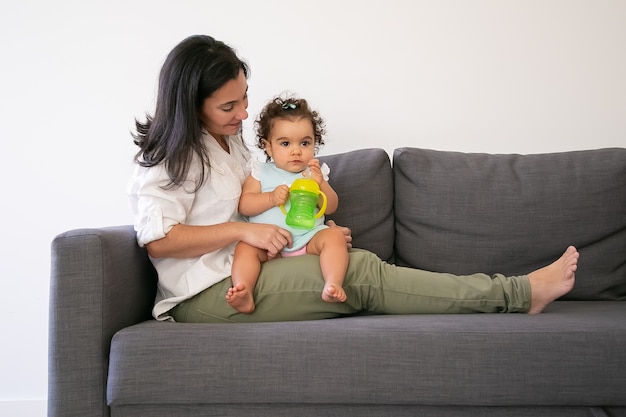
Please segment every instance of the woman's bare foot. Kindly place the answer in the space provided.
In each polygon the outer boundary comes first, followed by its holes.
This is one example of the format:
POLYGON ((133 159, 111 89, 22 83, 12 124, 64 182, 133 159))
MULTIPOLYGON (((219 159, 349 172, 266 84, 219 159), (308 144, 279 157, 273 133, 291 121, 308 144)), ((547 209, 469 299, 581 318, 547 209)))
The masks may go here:
POLYGON ((575 247, 571 246, 566 250, 561 257, 551 264, 528 274, 532 293, 531 306, 527 314, 537 314, 542 312, 548 304, 567 293, 573 288, 575 280, 575 272, 577 269, 579 254, 575 247))
POLYGON ((324 301, 334 303, 339 302, 343 302, 347 299, 347 295, 342 287, 333 283, 326 283, 323 290, 322 294, 322 298, 324 301))
POLYGON ((254 299, 252 294, 243 284, 239 283, 230 288, 229 289, 226 295, 226 300, 229 305, 241 313, 245 313, 247 314, 252 313, 255 309, 254 299))

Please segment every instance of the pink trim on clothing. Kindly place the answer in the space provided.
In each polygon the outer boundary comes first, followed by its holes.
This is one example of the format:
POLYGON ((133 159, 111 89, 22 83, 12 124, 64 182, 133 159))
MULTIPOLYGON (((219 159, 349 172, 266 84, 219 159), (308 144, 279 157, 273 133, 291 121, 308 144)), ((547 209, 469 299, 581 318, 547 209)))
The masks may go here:
POLYGON ((306 245, 301 248, 295 251, 287 252, 284 251, 280 253, 282 257, 292 257, 304 255, 307 253, 306 245))

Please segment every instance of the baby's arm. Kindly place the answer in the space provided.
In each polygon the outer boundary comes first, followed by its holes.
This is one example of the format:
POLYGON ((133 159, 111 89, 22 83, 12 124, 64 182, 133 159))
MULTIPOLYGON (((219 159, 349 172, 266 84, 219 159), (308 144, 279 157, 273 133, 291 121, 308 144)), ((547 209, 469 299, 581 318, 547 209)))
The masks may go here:
POLYGON ((239 202, 239 211, 242 215, 249 216, 257 215, 273 207, 286 203, 289 195, 289 188, 285 185, 281 185, 277 187, 271 192, 261 192, 261 183, 252 176, 248 176, 244 182, 239 202))
MULTIPOLYGON (((309 167, 311 172, 311 176, 320 186, 321 191, 326 195, 327 199, 327 205, 325 213, 327 214, 331 214, 335 213, 338 207, 339 200, 336 192, 329 183, 325 180, 320 167, 319 160, 314 158, 309 161, 309 167)), ((321 196, 320 199, 321 202, 321 196)))

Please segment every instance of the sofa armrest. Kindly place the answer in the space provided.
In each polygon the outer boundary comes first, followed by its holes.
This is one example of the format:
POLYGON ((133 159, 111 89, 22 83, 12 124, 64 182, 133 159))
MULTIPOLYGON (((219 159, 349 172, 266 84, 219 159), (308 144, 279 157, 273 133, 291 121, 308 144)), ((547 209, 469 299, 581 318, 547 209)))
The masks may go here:
POLYGON ((110 343, 113 336, 118 330, 151 318, 151 312, 156 289, 156 274, 145 250, 138 247, 132 225, 94 229, 82 229, 69 231, 56 237, 52 244, 51 287, 50 286, 48 416, 109 416, 109 410, 106 404, 106 384, 110 343))

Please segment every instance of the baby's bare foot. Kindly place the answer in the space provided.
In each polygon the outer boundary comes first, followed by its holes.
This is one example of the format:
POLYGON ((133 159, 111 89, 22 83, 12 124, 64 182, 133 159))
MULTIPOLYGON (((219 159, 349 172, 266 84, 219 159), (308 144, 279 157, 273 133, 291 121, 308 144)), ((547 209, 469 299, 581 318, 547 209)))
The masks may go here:
POLYGON ((252 294, 243 284, 239 283, 230 288, 229 289, 226 295, 226 300, 229 305, 241 313, 252 313, 255 309, 254 299, 252 294))
POLYGON ((348 298, 344 290, 341 286, 331 283, 326 283, 323 290, 322 295, 322 299, 327 302, 335 303, 338 302, 343 302, 348 298))
POLYGON ((573 288, 575 280, 575 274, 579 257, 579 254, 575 247, 570 246, 559 259, 547 266, 532 272, 528 276, 530 282, 532 294, 531 303, 529 314, 537 314, 542 312, 549 303, 566 294, 573 288))

